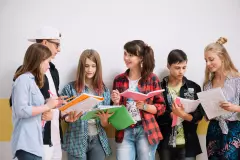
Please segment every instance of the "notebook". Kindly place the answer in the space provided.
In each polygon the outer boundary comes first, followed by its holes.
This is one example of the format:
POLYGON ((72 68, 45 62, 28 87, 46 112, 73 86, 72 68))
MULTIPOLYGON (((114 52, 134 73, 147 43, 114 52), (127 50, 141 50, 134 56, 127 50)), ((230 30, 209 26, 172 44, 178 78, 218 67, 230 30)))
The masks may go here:
POLYGON ((98 118, 96 115, 97 112, 101 110, 106 112, 108 110, 109 113, 113 113, 111 112, 115 113, 108 119, 110 124, 116 129, 118 130, 122 130, 130 126, 131 125, 136 123, 134 119, 132 117, 128 112, 125 106, 101 106, 100 104, 99 108, 96 108, 91 111, 88 112, 80 118, 83 120, 86 120, 98 118))

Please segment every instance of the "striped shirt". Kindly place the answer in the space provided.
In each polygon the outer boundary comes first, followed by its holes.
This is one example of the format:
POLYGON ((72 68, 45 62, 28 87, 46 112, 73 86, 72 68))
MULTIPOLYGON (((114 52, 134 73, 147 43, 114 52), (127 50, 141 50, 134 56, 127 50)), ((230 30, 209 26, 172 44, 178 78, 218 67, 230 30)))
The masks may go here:
MULTIPOLYGON (((233 104, 238 105, 240 104, 240 77, 235 77, 227 76, 226 81, 225 79, 224 85, 222 89, 224 95, 227 101, 233 104)), ((221 116, 214 118, 219 121, 219 124, 221 128, 223 133, 226 134, 228 133, 228 129, 227 125, 225 121, 239 121, 240 119, 240 113, 238 112, 231 112, 231 113, 223 115, 222 114, 221 116)), ((212 81, 210 81, 204 86, 204 90, 207 90, 212 89, 212 81)))

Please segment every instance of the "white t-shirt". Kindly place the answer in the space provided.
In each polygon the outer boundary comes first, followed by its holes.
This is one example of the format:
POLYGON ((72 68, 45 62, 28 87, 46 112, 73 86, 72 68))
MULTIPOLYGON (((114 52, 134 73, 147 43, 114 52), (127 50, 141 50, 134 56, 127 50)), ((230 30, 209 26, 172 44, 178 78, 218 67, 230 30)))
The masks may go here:
MULTIPOLYGON (((88 120, 88 134, 89 136, 93 136, 98 134, 98 132, 96 124, 96 120, 95 119, 92 119, 88 120)), ((88 86, 89 90, 89 94, 90 94, 94 95, 95 94, 94 91, 92 91, 88 86)))
MULTIPOLYGON (((53 119, 51 121, 51 139, 53 146, 56 145, 57 145, 61 144, 60 139, 59 122, 59 110, 57 109, 53 109, 53 119)), ((47 79, 48 77, 49 87, 50 91, 55 95, 57 95, 56 89, 54 84, 53 79, 49 70, 46 73, 47 79)))
MULTIPOLYGON (((136 106, 136 102, 132 99, 130 99, 128 98, 126 103, 126 107, 128 111, 131 115, 135 121, 141 121, 141 118, 139 110, 136 106)), ((139 91, 138 88, 138 83, 139 79, 137 80, 130 80, 129 78, 129 89, 127 90, 135 91, 139 91)))

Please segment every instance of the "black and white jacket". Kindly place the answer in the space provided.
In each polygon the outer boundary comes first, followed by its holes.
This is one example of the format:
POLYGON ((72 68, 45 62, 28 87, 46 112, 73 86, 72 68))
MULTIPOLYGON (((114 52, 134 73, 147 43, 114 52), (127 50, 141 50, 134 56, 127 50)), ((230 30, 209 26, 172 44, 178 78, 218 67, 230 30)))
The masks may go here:
MULTIPOLYGON (((185 141, 186 157, 194 157, 202 152, 197 134, 197 130, 198 122, 202 119, 203 115, 203 111, 201 105, 199 105, 197 109, 194 112, 190 113, 193 117, 192 121, 191 122, 187 121, 182 122, 184 130, 185 141)), ((161 83, 160 84, 163 90, 164 88, 165 90, 163 93, 166 105, 166 110, 164 114, 156 118, 164 138, 160 143, 159 147, 161 148, 159 149, 165 149, 169 147, 169 139, 172 132, 172 126, 171 128, 172 120, 170 114, 172 111, 172 98, 168 90, 168 78, 170 77, 165 77, 161 83)), ((187 99, 194 100, 198 99, 197 94, 199 92, 201 92, 201 87, 197 84, 194 82, 189 80, 185 77, 183 77, 183 84, 181 88, 180 89, 180 97, 187 99)))

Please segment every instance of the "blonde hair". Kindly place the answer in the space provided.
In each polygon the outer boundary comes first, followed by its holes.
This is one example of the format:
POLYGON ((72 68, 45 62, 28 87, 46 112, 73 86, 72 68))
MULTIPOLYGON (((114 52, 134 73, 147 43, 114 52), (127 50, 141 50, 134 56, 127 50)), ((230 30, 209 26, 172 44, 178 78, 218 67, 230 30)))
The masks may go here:
MULTIPOLYGON (((237 69, 234 65, 226 49, 223 45, 224 44, 227 42, 227 39, 223 37, 221 37, 214 43, 212 43, 206 46, 205 50, 204 48, 204 53, 208 52, 212 52, 217 53, 217 54, 222 61, 223 74, 228 75, 235 77, 239 77, 240 75, 240 74, 237 69)), ((204 86, 214 77, 214 73, 209 72, 209 71, 206 65, 205 72, 205 79, 203 85, 204 86)))

